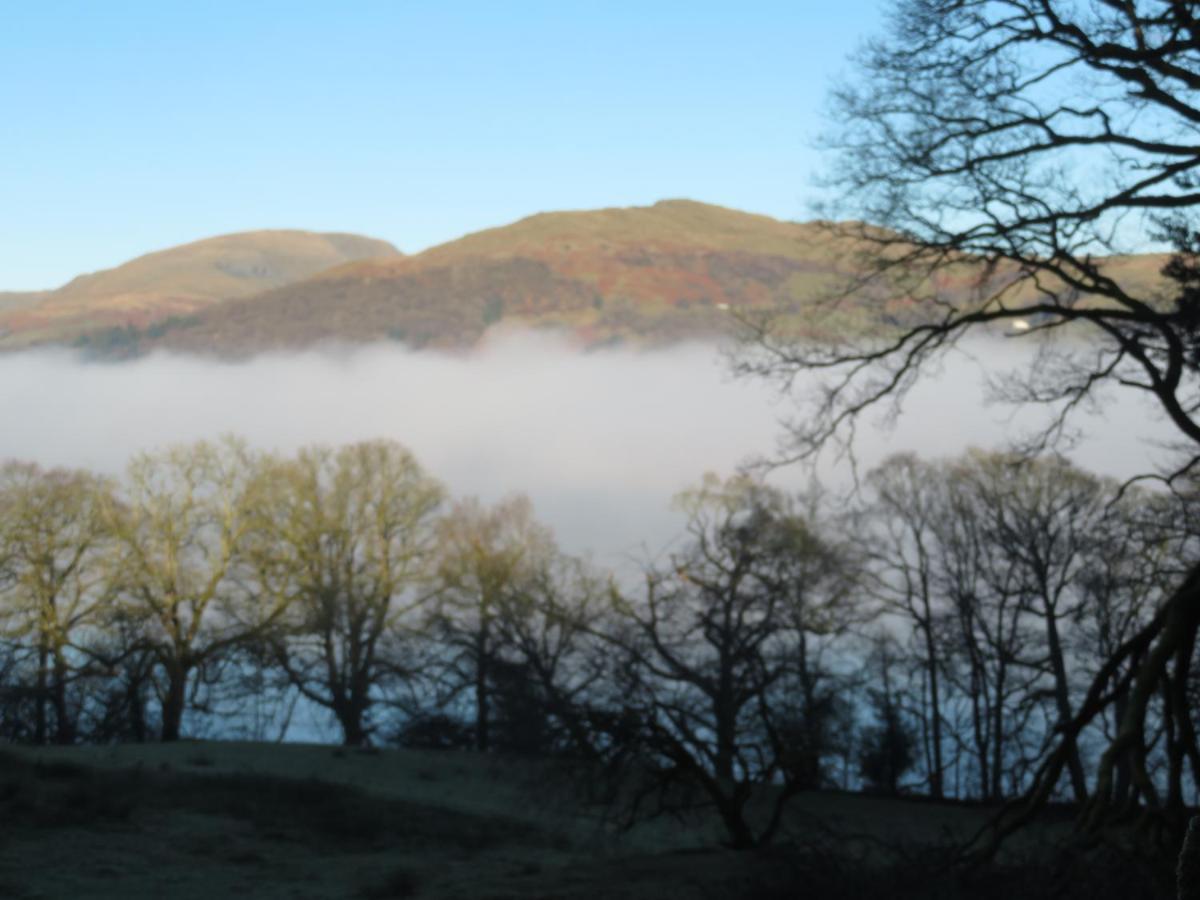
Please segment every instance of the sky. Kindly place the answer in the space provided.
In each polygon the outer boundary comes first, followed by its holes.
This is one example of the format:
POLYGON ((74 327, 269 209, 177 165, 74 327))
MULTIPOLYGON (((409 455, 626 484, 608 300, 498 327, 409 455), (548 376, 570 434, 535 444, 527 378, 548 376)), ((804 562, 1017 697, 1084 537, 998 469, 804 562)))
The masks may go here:
POLYGON ((4 4, 0 46, 0 290, 41 290, 150 251, 220 233, 262 228, 350 231, 390 240, 407 253, 541 211, 649 204, 664 198, 685 197, 790 219, 808 218, 827 91, 855 47, 879 28, 884 0, 841 0, 836 4, 784 2, 404 2, 159 2, 26 2, 4 4))

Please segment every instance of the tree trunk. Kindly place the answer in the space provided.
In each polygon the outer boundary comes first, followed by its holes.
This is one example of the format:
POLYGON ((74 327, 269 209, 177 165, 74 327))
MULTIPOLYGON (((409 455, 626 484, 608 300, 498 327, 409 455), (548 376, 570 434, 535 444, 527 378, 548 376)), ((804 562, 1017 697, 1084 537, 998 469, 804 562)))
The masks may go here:
POLYGON ((162 724, 161 739, 163 743, 176 741, 180 738, 182 720, 186 703, 186 692, 187 682, 190 671, 187 667, 177 664, 167 666, 167 691, 162 703, 162 724))
POLYGON ((343 732, 343 745, 347 747, 358 747, 365 746, 367 739, 367 732, 364 726, 365 709, 362 704, 351 701, 336 703, 334 710, 335 715, 343 732))
POLYGON ((1189 572, 1182 585, 1168 600, 1150 652, 1145 654, 1137 668, 1133 686, 1117 735, 1102 756, 1098 766, 1097 783, 1084 818, 1085 827, 1096 828, 1102 825, 1112 811, 1113 795, 1113 779, 1116 762, 1124 754, 1128 754, 1134 786, 1151 807, 1158 807, 1158 796, 1146 768, 1145 728, 1147 705, 1164 675, 1167 662, 1181 646, 1194 639, 1200 619, 1200 565, 1196 565, 1189 572))
POLYGON ((57 744, 66 745, 74 743, 76 735, 75 730, 75 723, 68 707, 66 693, 67 671, 66 661, 63 657, 61 648, 57 648, 54 655, 53 681, 51 698, 56 718, 54 739, 57 744))
POLYGON ((930 773, 930 794, 937 799, 941 799, 944 794, 944 767, 942 751, 941 721, 938 671, 936 649, 930 627, 926 624, 924 628, 926 643, 926 651, 929 685, 931 730, 932 734, 933 767, 930 773))
POLYGON ((145 743, 148 737, 145 712, 145 701, 143 695, 145 676, 141 668, 141 661, 137 661, 137 668, 134 672, 127 674, 126 691, 125 698, 130 728, 134 741, 138 743, 145 743))
POLYGON ((992 720, 992 754, 990 799, 997 802, 1003 798, 1003 773, 1005 744, 1004 727, 1004 691, 1006 683, 1007 667, 1003 660, 998 668, 992 720))
POLYGON ((35 688, 35 711, 34 742, 39 745, 44 745, 47 741, 48 662, 49 652, 45 642, 43 638, 39 642, 37 657, 38 661, 35 688))
POLYGON ((1168 817, 1180 819, 1183 811, 1182 786, 1182 777, 1185 753, 1178 725, 1179 717, 1174 705, 1173 678, 1169 677, 1163 679, 1163 711, 1165 747, 1167 759, 1167 791, 1165 801, 1165 807, 1168 817))
POLYGON ((1183 775, 1185 763, 1191 761, 1194 774, 1198 769, 1198 751, 1194 724, 1191 717, 1187 687, 1197 634, 1193 631, 1185 635, 1174 653, 1173 667, 1163 678, 1163 697, 1166 744, 1168 759, 1168 780, 1164 811, 1166 824, 1172 830, 1181 831, 1186 818, 1185 811, 1183 775))
POLYGON ((361 747, 368 745, 370 733, 366 720, 368 711, 371 705, 370 692, 369 664, 363 664, 357 649, 354 654, 354 668, 340 689, 332 693, 333 700, 332 709, 343 732, 343 745, 349 747, 361 747))
POLYGON ((1176 872, 1178 900, 1200 900, 1200 817, 1193 817, 1189 822, 1185 837, 1179 854, 1176 872))
POLYGON ((733 798, 725 797, 717 801, 718 811, 725 825, 730 837, 728 845, 731 849, 744 850, 755 848, 759 843, 745 818, 743 805, 733 798))
POLYGON ((714 701, 714 715, 716 750, 714 770, 717 778, 728 781, 733 779, 737 734, 736 725, 737 711, 734 706, 732 665, 723 649, 718 665, 717 694, 714 701))
POLYGON ((980 798, 985 802, 990 799, 991 784, 989 773, 989 764, 990 750, 986 727, 990 722, 991 716, 989 707, 980 708, 984 701, 982 694, 984 686, 973 670, 971 678, 971 702, 974 751, 979 770, 980 798))
MULTIPOLYGON (((1070 720, 1072 716, 1066 670, 1055 614, 1047 605, 1046 614, 1046 633, 1049 654, 1055 682, 1055 700, 1060 724, 1070 720)), ((1085 803, 1088 795, 1085 776, 1076 741, 1072 738, 1068 738, 1069 742, 1067 749, 1067 766, 1076 803, 1085 803)))
MULTIPOLYGON (((1119 807, 1124 807, 1130 802, 1132 787, 1132 777, 1128 754, 1123 752, 1115 761, 1116 769, 1116 778, 1113 796, 1113 802, 1119 807)), ((1128 688, 1122 688, 1115 696, 1113 706, 1113 718, 1114 730, 1119 731, 1128 703, 1128 688)))
POLYGON ((475 699, 476 703, 475 728, 475 743, 477 751, 488 752, 490 744, 490 731, 489 727, 490 713, 489 659, 488 638, 488 631, 485 624, 479 634, 476 647, 475 699))

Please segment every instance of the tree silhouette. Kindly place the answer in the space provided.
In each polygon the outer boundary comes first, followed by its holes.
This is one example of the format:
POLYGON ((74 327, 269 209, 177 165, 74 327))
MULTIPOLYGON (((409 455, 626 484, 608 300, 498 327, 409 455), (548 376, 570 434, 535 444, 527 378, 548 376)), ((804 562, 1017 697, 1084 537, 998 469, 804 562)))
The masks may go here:
POLYGON ((814 523, 796 511, 783 493, 741 475, 723 481, 709 474, 698 488, 680 494, 676 504, 688 515, 687 542, 666 564, 647 569, 644 594, 630 599, 612 590, 617 623, 607 638, 613 646, 619 689, 629 715, 613 723, 627 729, 622 738, 636 747, 648 779, 635 794, 635 805, 656 796, 659 809, 675 811, 693 805, 710 805, 722 819, 732 848, 743 849, 768 844, 778 832, 786 804, 798 791, 811 787, 821 748, 798 746, 798 721, 810 740, 820 736, 817 684, 823 674, 816 658, 809 658, 811 637, 850 618, 852 598, 844 588, 847 564, 830 540, 818 537, 814 523), (750 801, 769 785, 775 790, 766 815, 757 815, 750 801), (788 700, 793 693, 801 697, 799 710, 788 700), (807 678, 812 702, 803 703, 807 678))
MULTIPOLYGON (((881 403, 897 408, 906 391, 956 340, 994 324, 1024 327, 1022 340, 1039 342, 1035 363, 1000 385, 1007 400, 1047 404, 1052 414, 1026 448, 1041 448, 1063 436, 1078 408, 1107 386, 1151 396, 1183 439, 1177 463, 1155 475, 1173 486, 1200 464, 1200 376, 1196 304, 1197 213, 1200 206, 1200 26, 1194 4, 1169 0, 896 0, 885 36, 869 43, 857 57, 857 77, 833 91, 836 124, 826 143, 838 158, 827 184, 837 198, 826 210, 858 224, 830 225, 854 263, 855 276, 826 300, 832 311, 847 297, 869 292, 902 299, 909 312, 892 330, 818 345, 792 340, 766 320, 745 320, 750 339, 735 365, 739 371, 791 385, 799 372, 818 372, 820 384, 791 428, 792 458, 809 458, 825 446, 849 440, 858 414, 881 403), (1174 257, 1147 270, 1118 255, 1151 247, 1153 238, 1174 248, 1174 257)), ((1169 724, 1199 770, 1194 724, 1183 700, 1200 614, 1200 568, 1192 568, 1150 622, 1117 648, 1098 673, 1074 719, 1060 724, 1060 742, 1042 764, 1028 797, 1002 814, 975 847, 986 854, 1048 799, 1070 759, 1077 736, 1120 692, 1127 698, 1119 731, 1101 758, 1083 824, 1094 828, 1130 810, 1115 802, 1114 773, 1126 767, 1144 823, 1182 827, 1181 771, 1173 771, 1164 797, 1147 769, 1147 706, 1159 692, 1171 698, 1169 724)))

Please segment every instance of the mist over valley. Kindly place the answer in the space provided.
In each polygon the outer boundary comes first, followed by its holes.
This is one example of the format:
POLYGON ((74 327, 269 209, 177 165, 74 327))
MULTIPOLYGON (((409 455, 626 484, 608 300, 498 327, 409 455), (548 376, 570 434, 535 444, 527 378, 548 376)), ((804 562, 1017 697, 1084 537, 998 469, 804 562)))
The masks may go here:
MULTIPOLYGON (((309 444, 339 445, 383 436, 401 442, 455 495, 477 495, 490 502, 512 493, 526 493, 569 553, 593 553, 600 564, 622 568, 669 547, 684 521, 670 499, 710 470, 727 476, 742 464, 773 455, 784 433, 781 423, 800 408, 759 380, 734 380, 718 345, 699 341, 656 350, 606 349, 584 353, 565 336, 517 330, 499 334, 471 352, 412 351, 394 344, 332 345, 304 352, 267 354, 236 362, 159 351, 138 360, 100 364, 73 350, 49 349, 0 356, 0 457, 119 474, 134 454, 230 433, 246 438, 254 448, 288 453, 309 444)), ((996 337, 966 342, 914 388, 893 426, 877 413, 853 443, 860 474, 890 454, 910 449, 930 458, 953 456, 968 446, 995 448, 1043 419, 1044 412, 986 403, 986 375, 1026 363, 1032 350, 1025 341, 996 337)), ((1153 440, 1170 438, 1171 428, 1156 422, 1154 407, 1118 391, 1080 422, 1087 435, 1069 454, 1084 469, 1124 478, 1145 471, 1153 440)), ((828 454, 820 461, 818 476, 830 489, 845 490, 854 484, 850 461, 828 454)), ((770 482, 799 489, 809 478, 803 467, 789 466, 771 473, 770 482)))

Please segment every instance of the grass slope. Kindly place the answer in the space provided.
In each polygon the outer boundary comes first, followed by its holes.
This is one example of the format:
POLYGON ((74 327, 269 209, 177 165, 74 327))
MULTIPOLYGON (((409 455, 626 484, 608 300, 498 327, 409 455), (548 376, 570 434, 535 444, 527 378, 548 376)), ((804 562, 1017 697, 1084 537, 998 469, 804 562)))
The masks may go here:
MULTIPOLYGON (((737 854, 714 846, 715 823, 699 814, 684 822, 656 822, 617 835, 579 801, 579 784, 547 764, 499 760, 467 753, 347 750, 319 746, 187 742, 174 745, 11 750, 0 757, 0 896, 101 898, 250 896, 269 898, 601 898, 866 898, 956 898, 1169 896, 1164 868, 1104 854, 1034 858, 1022 850, 986 872, 950 878, 931 867, 939 842, 975 827, 986 812, 969 807, 827 793, 802 795, 789 822, 790 837, 775 850, 737 854), (906 855, 880 848, 902 846, 906 855)), ((1063 826, 1051 824, 1025 842, 1032 847, 1063 826)))

